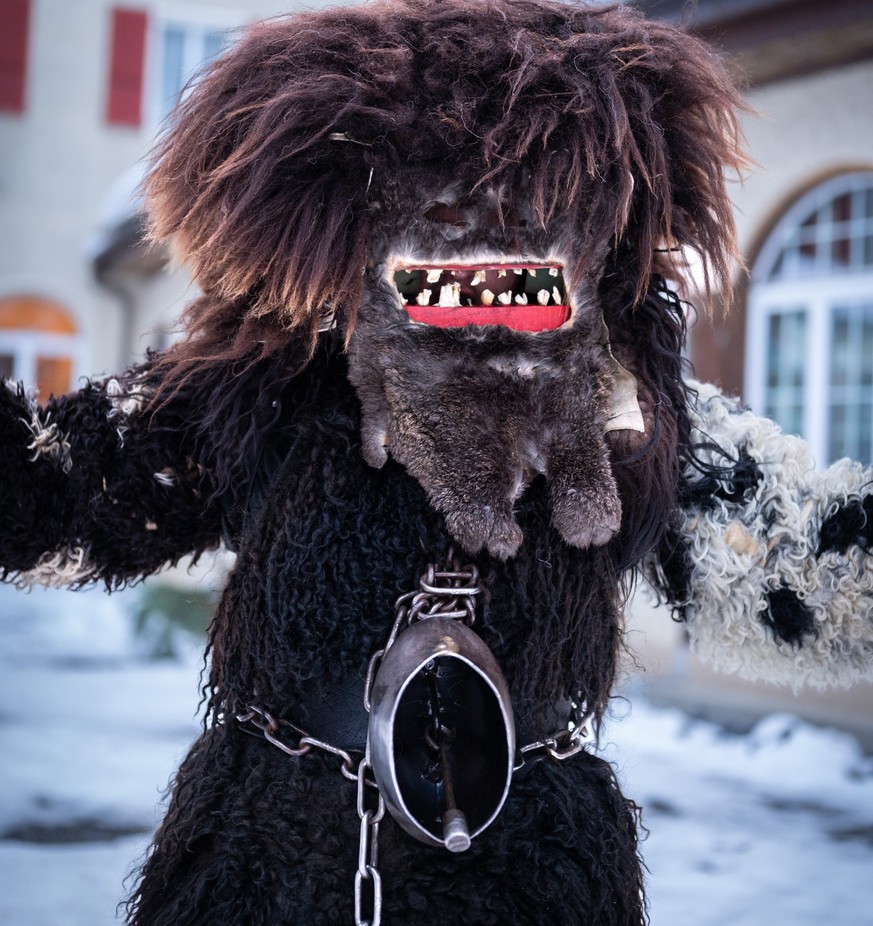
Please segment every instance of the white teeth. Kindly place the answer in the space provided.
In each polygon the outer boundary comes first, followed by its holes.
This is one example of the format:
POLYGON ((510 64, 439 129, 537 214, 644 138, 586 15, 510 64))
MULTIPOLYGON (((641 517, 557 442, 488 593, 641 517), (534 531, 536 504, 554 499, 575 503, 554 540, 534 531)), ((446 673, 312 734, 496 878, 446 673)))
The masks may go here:
POLYGON ((428 289, 423 289, 416 298, 416 303, 420 306, 425 306, 429 304, 429 301, 432 294, 432 290, 428 289))
POLYGON ((445 307, 455 307, 460 306, 460 283, 442 285, 437 305, 445 307))
POLYGON ((493 292, 487 289, 482 291, 480 298, 483 305, 489 306, 493 304, 495 296, 493 292))
POLYGON ((538 271, 534 269, 528 269, 527 274, 531 277, 536 278, 538 271))
POLYGON ((557 277, 559 275, 559 271, 558 268, 552 267, 553 268, 549 268, 549 275, 553 277, 557 277))
POLYGON ((442 275, 442 271, 437 269, 430 269, 427 273, 427 283, 438 283, 442 275))
POLYGON ((528 305, 528 299, 526 294, 519 294, 515 296, 515 303, 521 305, 528 305))
POLYGON ((543 289, 543 290, 538 291, 536 298, 538 303, 543 306, 548 305, 550 296, 547 290, 543 289))
POLYGON ((503 269, 498 269, 497 274, 498 278, 502 278, 507 276, 507 272, 503 269))
POLYGON ((400 298, 401 304, 405 306, 406 305, 408 304, 408 300, 401 293, 400 298))
POLYGON ((552 297, 556 305, 562 304, 561 294, 557 287, 553 287, 552 293, 552 297))
POLYGON ((523 272, 523 270, 519 268, 514 268, 512 272, 516 275, 521 275, 523 272))
POLYGON ((481 283, 485 282, 486 278, 485 272, 481 270, 477 270, 474 275, 471 282, 471 285, 477 285, 481 283))
POLYGON ((504 305, 510 305, 512 298, 511 293, 507 292, 503 292, 497 296, 498 302, 504 305))

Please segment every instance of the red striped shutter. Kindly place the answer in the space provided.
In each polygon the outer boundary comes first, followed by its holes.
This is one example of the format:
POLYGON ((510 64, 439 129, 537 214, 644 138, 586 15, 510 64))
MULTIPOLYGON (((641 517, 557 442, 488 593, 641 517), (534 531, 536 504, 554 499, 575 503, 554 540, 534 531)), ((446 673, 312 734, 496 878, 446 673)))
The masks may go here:
POLYGON ((30 0, 0 0, 0 111, 15 112, 24 112, 30 4, 30 0))
POLYGON ((111 50, 106 116, 108 123, 116 125, 139 126, 142 122, 143 84, 147 19, 147 13, 143 11, 116 7, 112 11, 111 50))

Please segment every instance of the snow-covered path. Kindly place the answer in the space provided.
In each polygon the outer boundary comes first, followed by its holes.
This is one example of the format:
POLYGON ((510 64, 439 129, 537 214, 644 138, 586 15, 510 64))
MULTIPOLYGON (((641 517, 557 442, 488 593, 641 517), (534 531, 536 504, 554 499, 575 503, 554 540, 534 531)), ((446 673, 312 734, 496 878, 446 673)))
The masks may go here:
MULTIPOLYGON (((194 651, 177 663, 140 660, 122 598, 38 592, 25 596, 0 588, 0 922, 5 926, 106 926, 116 922, 116 905, 125 898, 124 879, 145 850, 158 816, 162 789, 199 728, 195 715, 200 662, 194 651)), ((769 716, 747 736, 726 735, 716 728, 635 699, 629 709, 620 702, 601 748, 617 766, 626 791, 644 805, 650 835, 642 847, 648 867, 652 926, 873 926, 873 763, 847 734, 813 728, 790 717, 769 716)))

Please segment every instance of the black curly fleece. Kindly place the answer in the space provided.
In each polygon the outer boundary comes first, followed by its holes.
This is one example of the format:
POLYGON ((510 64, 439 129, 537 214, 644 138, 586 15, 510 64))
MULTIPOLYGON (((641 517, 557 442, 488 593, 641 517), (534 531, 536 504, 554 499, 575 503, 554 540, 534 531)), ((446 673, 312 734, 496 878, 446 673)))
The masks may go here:
MULTIPOLYGON (((207 693, 212 723, 178 772, 169 809, 129 907, 135 926, 215 924, 238 926, 351 922, 358 830, 353 786, 340 775, 336 761, 315 756, 296 760, 218 720, 254 701, 292 719, 300 700, 325 699, 351 675, 363 679, 369 657, 386 640, 397 595, 414 588, 427 563, 444 561, 450 542, 441 517, 431 509, 419 484, 394 462, 373 470, 360 458, 358 401, 346 377, 346 360, 337 348, 322 350, 303 374, 274 388, 256 375, 248 379, 263 436, 256 466, 238 472, 233 488, 217 494, 210 464, 214 451, 185 422, 208 393, 181 391, 156 403, 151 414, 121 412, 108 383, 94 383, 39 410, 20 393, 2 389, 0 466, 12 501, 4 508, 0 563, 8 578, 20 577, 40 562, 45 551, 82 548, 93 571, 76 584, 101 580, 114 588, 188 552, 214 545, 223 529, 239 553, 210 633, 211 666, 207 693), (35 453, 33 435, 55 425, 53 452, 35 453)), ((636 926, 643 918, 635 807, 621 797, 608 764, 584 754, 561 766, 545 761, 520 778, 497 822, 461 857, 418 844, 387 819, 380 839, 386 924, 434 923, 636 926)), ((477 629, 494 651, 512 688, 519 724, 531 734, 551 732, 545 710, 569 691, 601 716, 610 694, 620 642, 617 546, 581 551, 566 545, 550 525, 546 485, 534 483, 517 510, 526 541, 518 556, 507 562, 478 556, 485 588, 477 629)), ((148 363, 119 380, 124 398, 152 380, 148 363)))
MULTIPOLYGON (((413 588, 428 562, 442 561, 450 544, 440 516, 431 511, 421 487, 394 463, 378 471, 365 465, 360 457, 358 404, 345 376, 344 357, 323 354, 282 394, 278 435, 246 504, 228 512, 239 559, 211 630, 210 708, 214 721, 256 701, 278 714, 294 719, 299 699, 325 698, 352 673, 363 680, 370 654, 386 640, 397 596, 413 588)), ((336 760, 292 759, 230 726, 216 725, 205 734, 179 772, 170 809, 131 906, 133 924, 312 924, 350 922, 358 830, 353 785, 341 778, 336 760)), ((387 923, 551 924, 638 924, 642 917, 641 873, 636 851, 635 808, 621 797, 608 764, 584 754, 563 767, 544 762, 517 784, 497 823, 461 858, 420 845, 386 820, 380 841, 387 923)), ((608 550, 579 551, 564 544, 550 525, 546 491, 536 484, 524 500, 518 515, 527 539, 520 555, 507 563, 480 556, 486 591, 477 628, 503 665, 524 726, 535 730, 540 713, 561 694, 573 690, 601 713, 612 683, 620 637, 615 570, 608 550)))

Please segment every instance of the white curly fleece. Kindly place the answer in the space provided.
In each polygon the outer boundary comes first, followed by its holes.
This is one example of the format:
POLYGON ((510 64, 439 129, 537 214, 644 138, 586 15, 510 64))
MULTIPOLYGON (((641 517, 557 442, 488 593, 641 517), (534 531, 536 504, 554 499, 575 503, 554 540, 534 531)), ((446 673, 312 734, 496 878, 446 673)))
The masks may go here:
POLYGON ((683 603, 692 646, 703 659, 743 676, 791 685, 846 686, 861 679, 873 679, 873 561, 859 546, 850 546, 845 554, 831 553, 817 555, 822 522, 838 509, 873 492, 873 472, 844 459, 823 470, 816 469, 803 440, 783 434, 774 421, 754 415, 710 385, 691 382, 699 397, 691 409, 694 444, 711 442, 724 449, 724 455, 715 448, 698 453, 705 461, 721 467, 745 453, 759 466, 762 477, 756 489, 739 502, 718 500, 712 510, 686 510, 681 535, 688 544, 692 565, 689 601, 683 603), (767 594, 781 588, 790 590, 812 611, 818 635, 807 634, 799 644, 779 640, 763 618, 768 606, 767 594))

